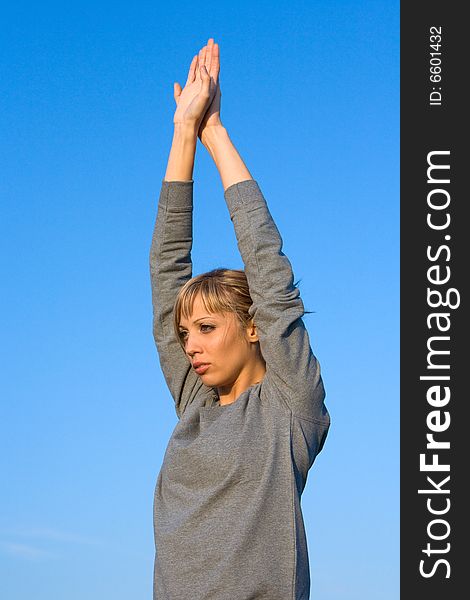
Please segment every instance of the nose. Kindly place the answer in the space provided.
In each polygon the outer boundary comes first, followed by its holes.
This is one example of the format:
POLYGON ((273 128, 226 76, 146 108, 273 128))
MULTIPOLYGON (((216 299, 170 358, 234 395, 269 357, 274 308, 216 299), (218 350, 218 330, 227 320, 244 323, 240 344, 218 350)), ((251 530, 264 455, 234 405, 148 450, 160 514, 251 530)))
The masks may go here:
POLYGON ((187 335, 185 343, 185 351, 188 356, 192 358, 194 357, 194 355, 201 351, 201 350, 197 335, 195 335, 190 332, 187 335))

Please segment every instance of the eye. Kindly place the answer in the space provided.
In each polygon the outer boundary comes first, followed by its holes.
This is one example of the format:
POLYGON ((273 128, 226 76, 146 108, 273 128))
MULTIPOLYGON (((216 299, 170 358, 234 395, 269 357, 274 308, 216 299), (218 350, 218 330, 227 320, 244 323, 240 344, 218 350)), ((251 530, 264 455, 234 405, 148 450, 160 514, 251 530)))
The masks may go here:
POLYGON ((186 330, 180 330, 179 332, 179 336, 182 341, 185 341, 187 337, 188 333, 186 330))
POLYGON ((215 328, 213 325, 207 324, 201 324, 200 328, 201 332, 206 333, 210 332, 211 331, 215 328))

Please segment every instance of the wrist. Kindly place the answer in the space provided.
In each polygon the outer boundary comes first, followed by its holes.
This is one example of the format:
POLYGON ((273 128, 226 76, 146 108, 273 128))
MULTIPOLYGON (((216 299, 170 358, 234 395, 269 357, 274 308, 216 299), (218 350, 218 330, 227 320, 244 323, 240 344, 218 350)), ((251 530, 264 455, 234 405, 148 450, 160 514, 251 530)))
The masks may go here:
POLYGON ((179 124, 175 123, 173 138, 165 176, 165 181, 187 181, 192 180, 193 169, 197 142, 197 130, 187 124, 179 124))
POLYGON ((236 183, 252 179, 251 175, 235 147, 226 129, 221 124, 207 127, 201 133, 201 140, 214 161, 221 177, 224 190, 236 183))
POLYGON ((196 123, 190 122, 175 122, 174 125, 174 138, 177 138, 188 141, 197 140, 198 134, 198 127, 196 123))
POLYGON ((208 126, 205 126, 200 135, 200 139, 203 145, 209 150, 214 147, 217 142, 223 139, 229 137, 226 128, 220 123, 217 124, 208 126))

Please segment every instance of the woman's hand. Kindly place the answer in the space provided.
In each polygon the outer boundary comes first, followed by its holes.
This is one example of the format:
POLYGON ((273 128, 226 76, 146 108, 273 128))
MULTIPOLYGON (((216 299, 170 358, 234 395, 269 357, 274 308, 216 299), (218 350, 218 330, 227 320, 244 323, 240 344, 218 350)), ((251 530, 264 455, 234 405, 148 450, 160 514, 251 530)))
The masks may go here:
MULTIPOLYGON (((231 140, 220 119, 220 106, 221 94, 219 82, 220 62, 219 47, 211 37, 206 44, 193 59, 187 83, 183 91, 179 85, 175 83, 175 100, 182 98, 188 85, 194 84, 196 80, 194 61, 200 67, 205 66, 204 72, 209 74, 209 93, 210 101, 207 105, 207 110, 203 113, 197 128, 188 130, 184 127, 182 132, 178 130, 177 137, 183 137, 183 145, 188 144, 187 137, 190 137, 192 156, 194 161, 195 146, 198 136, 213 159, 221 177, 224 190, 236 183, 252 179, 251 175, 231 140)), ((175 179, 184 177, 190 179, 192 175, 192 164, 184 170, 180 169, 182 164, 189 164, 189 160, 181 160, 182 151, 177 149, 170 154, 170 165, 167 171, 167 181, 171 177, 175 179)))
POLYGON ((203 117, 198 131, 198 135, 202 142, 208 127, 217 126, 222 126, 220 116, 221 94, 219 81, 220 61, 219 44, 215 44, 213 38, 210 38, 207 45, 199 53, 198 59, 200 63, 205 65, 207 71, 209 72, 211 80, 211 91, 215 90, 211 103, 203 117))
POLYGON ((212 37, 208 44, 212 42, 210 52, 206 52, 207 46, 203 47, 199 53, 193 57, 189 70, 187 80, 183 90, 178 82, 174 82, 174 98, 177 106, 173 120, 174 124, 187 125, 194 126, 197 132, 202 120, 211 102, 215 95, 216 87, 210 74, 210 67, 213 43, 212 37))

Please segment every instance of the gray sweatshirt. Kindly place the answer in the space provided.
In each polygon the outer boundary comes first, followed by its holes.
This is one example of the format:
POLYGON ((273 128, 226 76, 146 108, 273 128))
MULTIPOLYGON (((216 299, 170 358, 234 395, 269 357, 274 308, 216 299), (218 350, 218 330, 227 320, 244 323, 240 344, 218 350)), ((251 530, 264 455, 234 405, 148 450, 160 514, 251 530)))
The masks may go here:
POLYGON ((310 584, 308 554, 300 501, 309 469, 324 443, 329 426, 319 365, 311 350, 308 335, 302 319, 304 308, 293 278, 290 262, 282 252, 282 240, 256 181, 248 180, 230 186, 224 194, 235 231, 253 302, 250 312, 257 326, 261 351, 266 363, 265 379, 243 392, 232 404, 219 405, 217 391, 204 385, 193 370, 173 331, 172 310, 178 289, 191 277, 192 215, 193 182, 163 182, 150 254, 154 333, 162 370, 173 398, 179 420, 170 439, 156 485, 154 501, 155 564, 154 571, 154 600, 308 600, 310 584))

